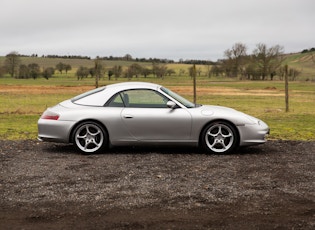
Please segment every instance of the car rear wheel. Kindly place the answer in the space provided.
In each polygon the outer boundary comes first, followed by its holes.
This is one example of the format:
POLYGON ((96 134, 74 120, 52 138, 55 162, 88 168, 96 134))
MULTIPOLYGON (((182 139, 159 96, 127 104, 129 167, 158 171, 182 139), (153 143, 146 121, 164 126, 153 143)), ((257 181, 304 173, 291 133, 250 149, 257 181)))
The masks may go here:
POLYGON ((75 130, 73 134, 73 142, 77 149, 83 153, 86 154, 96 153, 101 151, 106 146, 107 142, 107 134, 104 130, 102 126, 95 122, 89 121, 90 122, 85 122, 78 125, 75 130))
POLYGON ((205 128, 202 134, 201 139, 202 137, 201 142, 202 146, 208 153, 223 154, 227 154, 232 152, 237 148, 238 144, 238 135, 236 129, 230 124, 226 122, 222 121, 218 121, 210 124, 205 128))

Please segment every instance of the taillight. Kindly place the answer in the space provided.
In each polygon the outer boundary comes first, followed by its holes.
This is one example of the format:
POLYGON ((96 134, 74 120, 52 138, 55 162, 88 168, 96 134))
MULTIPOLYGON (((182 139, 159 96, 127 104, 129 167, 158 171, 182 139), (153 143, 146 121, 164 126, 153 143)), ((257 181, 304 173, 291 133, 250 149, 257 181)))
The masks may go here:
POLYGON ((45 111, 41 117, 41 119, 57 120, 59 119, 59 114, 54 113, 50 111, 45 111))

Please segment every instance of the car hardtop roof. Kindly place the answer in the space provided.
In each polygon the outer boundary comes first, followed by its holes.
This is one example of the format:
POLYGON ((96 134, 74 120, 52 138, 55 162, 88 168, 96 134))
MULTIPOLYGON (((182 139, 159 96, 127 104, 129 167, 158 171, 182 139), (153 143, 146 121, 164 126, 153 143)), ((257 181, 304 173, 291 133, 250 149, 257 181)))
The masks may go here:
POLYGON ((143 88, 156 89, 157 89, 161 87, 161 86, 157 84, 145 82, 124 82, 120 83, 117 83, 108 85, 105 87, 109 89, 112 88, 118 88, 116 87, 123 89, 143 88))

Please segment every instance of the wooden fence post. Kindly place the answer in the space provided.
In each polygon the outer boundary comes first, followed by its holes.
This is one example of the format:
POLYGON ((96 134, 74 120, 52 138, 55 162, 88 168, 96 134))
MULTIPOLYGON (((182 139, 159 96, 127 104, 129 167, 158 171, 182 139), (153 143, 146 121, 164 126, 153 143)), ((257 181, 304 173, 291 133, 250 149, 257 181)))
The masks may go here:
POLYGON ((288 65, 285 65, 285 100, 286 110, 284 111, 289 112, 289 91, 288 87, 289 89, 288 80, 288 65))
POLYGON ((196 104, 196 67, 194 63, 192 71, 193 82, 193 86, 194 100, 194 104, 196 104))

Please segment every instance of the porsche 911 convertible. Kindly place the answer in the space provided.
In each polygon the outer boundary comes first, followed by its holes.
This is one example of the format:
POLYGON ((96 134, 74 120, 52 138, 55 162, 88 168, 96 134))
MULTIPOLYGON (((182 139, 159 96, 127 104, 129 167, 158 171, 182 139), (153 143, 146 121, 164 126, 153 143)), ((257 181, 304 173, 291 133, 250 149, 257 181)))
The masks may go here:
POLYGON ((140 82, 125 82, 105 86, 87 92, 47 109, 38 120, 38 140, 45 141, 72 143, 80 151, 87 154, 100 152, 109 147, 120 146, 155 145, 175 145, 200 146, 206 153, 225 154, 233 152, 240 146, 247 146, 265 143, 270 129, 264 122, 256 118, 227 107, 207 105, 199 105, 192 103, 174 92, 160 85, 140 82))

